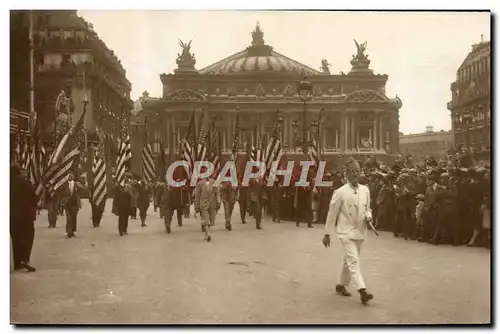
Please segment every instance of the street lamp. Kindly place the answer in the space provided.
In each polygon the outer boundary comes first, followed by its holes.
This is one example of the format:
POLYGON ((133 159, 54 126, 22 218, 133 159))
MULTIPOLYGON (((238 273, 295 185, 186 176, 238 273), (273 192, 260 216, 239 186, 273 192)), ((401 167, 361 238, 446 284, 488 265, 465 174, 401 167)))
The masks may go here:
MULTIPOLYGON (((299 97, 303 102, 303 113, 302 134, 302 138, 301 142, 303 153, 307 154, 310 145, 310 141, 308 139, 307 114, 307 103, 312 97, 312 92, 313 88, 311 83, 310 83, 305 76, 304 78, 298 85, 298 93, 299 97)), ((292 126, 294 129, 295 140, 297 141, 297 130, 299 126, 299 122, 295 120, 292 124, 292 126)), ((312 124, 313 127, 317 127, 317 121, 312 124)))

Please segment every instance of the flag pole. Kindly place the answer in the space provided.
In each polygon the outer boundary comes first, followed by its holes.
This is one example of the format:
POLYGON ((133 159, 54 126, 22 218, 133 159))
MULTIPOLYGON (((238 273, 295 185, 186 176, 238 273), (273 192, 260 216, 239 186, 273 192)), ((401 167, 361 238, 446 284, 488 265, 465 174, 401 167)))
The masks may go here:
POLYGON ((87 120, 88 118, 86 114, 85 115, 86 108, 89 102, 88 100, 86 88, 86 76, 85 69, 84 67, 83 74, 83 85, 82 83, 83 91, 83 99, 82 104, 83 102, 83 106, 84 120, 84 139, 85 151, 88 152, 88 141, 87 120))
POLYGON ((29 12, 29 32, 30 54, 30 111, 32 118, 33 116, 35 111, 34 104, 34 97, 35 93, 34 82, 34 49, 33 26, 33 13, 31 9, 29 12))

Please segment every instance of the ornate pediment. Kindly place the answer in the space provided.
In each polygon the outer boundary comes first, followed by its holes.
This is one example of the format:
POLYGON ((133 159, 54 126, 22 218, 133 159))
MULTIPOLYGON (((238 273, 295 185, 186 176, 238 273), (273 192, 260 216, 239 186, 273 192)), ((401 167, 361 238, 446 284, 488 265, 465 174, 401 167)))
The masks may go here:
POLYGON ((346 102, 357 102, 355 103, 364 102, 385 102, 389 101, 387 97, 383 94, 374 90, 356 90, 348 95, 346 98, 346 102))
POLYGON ((173 92, 165 98, 169 101, 188 102, 201 102, 205 100, 205 97, 201 94, 200 93, 193 90, 178 90, 173 92))

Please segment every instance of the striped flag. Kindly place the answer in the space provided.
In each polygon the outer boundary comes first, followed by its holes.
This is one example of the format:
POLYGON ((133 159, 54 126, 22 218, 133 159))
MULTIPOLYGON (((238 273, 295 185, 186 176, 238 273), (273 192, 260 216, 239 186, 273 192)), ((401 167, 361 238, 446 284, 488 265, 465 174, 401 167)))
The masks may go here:
POLYGON ((255 136, 256 140, 255 141, 255 145, 252 145, 250 151, 250 161, 256 162, 258 161, 259 162, 263 161, 262 146, 261 137, 260 124, 261 123, 257 122, 254 129, 255 136))
POLYGON ((31 149, 28 138, 23 141, 22 151, 21 149, 20 167, 24 170, 27 170, 29 163, 30 165, 29 159, 30 161, 31 149))
POLYGON ((316 138, 314 138, 312 139, 312 143, 310 146, 309 151, 309 155, 310 159, 314 164, 316 167, 319 163, 319 162, 321 159, 319 151, 318 142, 316 138))
POLYGON ((107 194, 106 166, 104 160, 98 150, 96 150, 93 161, 92 171, 94 180, 93 179, 93 184, 91 198, 93 205, 99 206, 106 200, 107 194))
POLYGON ((198 137, 197 144, 196 156, 195 161, 205 161, 207 157, 206 137, 204 121, 205 117, 205 113, 202 113, 201 125, 200 132, 198 137))
POLYGON ((280 139, 280 123, 281 119, 278 110, 276 119, 271 132, 271 137, 267 144, 265 155, 265 162, 267 172, 271 171, 272 163, 276 161, 279 162, 281 159, 283 153, 282 146, 280 139))
POLYGON ((320 151, 319 142, 318 138, 320 138, 319 131, 323 118, 322 116, 323 112, 322 108, 319 115, 317 123, 318 131, 315 136, 313 135, 312 141, 310 146, 309 149, 309 154, 310 160, 315 164, 313 165, 317 167, 321 159, 321 155, 320 151))
POLYGON ((191 119, 189 123, 187 132, 184 138, 181 139, 181 144, 182 160, 188 161, 189 169, 188 174, 189 176, 192 169, 197 156, 193 150, 195 142, 195 113, 193 112, 191 119))
POLYGON ((63 137, 52 154, 48 164, 52 165, 56 164, 61 161, 65 155, 70 150, 74 143, 78 140, 81 130, 85 116, 87 108, 84 107, 82 112, 79 116, 77 121, 63 137))
POLYGON ((145 142, 145 144, 142 151, 142 171, 143 177, 147 182, 151 182, 155 177, 156 173, 155 170, 155 166, 152 154, 152 149, 149 143, 145 142))
POLYGON ((239 126, 240 120, 240 116, 239 111, 236 116, 236 122, 234 135, 234 139, 233 143, 232 152, 230 160, 235 161, 235 165, 238 158, 238 152, 240 137, 240 131, 239 126))
POLYGON ((121 131, 123 140, 119 140, 118 149, 116 168, 116 180, 120 185, 124 186, 125 175, 128 170, 128 165, 130 160, 132 156, 130 140, 129 134, 126 133, 126 129, 125 116, 122 120, 122 126, 121 131))
POLYGON ((77 162, 80 156, 80 149, 78 145, 65 155, 63 159, 59 163, 55 164, 49 166, 44 174, 48 189, 52 197, 56 193, 59 188, 69 179, 69 175, 77 162))
POLYGON ((219 141, 218 134, 215 123, 215 117, 212 121, 212 123, 209 140, 210 140, 209 147, 209 153, 208 160, 213 163, 215 170, 217 170, 220 166, 220 158, 219 153, 220 145, 219 141))
POLYGON ((160 151, 159 154, 160 160, 159 173, 160 171, 160 176, 162 179, 166 170, 166 160, 165 151, 163 143, 163 141, 160 141, 159 147, 160 151))

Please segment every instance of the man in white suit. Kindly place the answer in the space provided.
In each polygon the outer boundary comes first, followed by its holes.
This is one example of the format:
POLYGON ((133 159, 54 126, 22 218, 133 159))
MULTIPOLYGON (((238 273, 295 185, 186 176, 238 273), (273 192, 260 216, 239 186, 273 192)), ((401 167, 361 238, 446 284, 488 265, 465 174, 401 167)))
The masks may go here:
POLYGON ((330 245, 330 236, 334 231, 335 228, 345 253, 342 263, 341 270, 336 287, 337 293, 344 296, 352 296, 346 289, 352 278, 360 294, 361 302, 365 304, 374 297, 366 291, 366 287, 360 269, 360 261, 359 257, 363 241, 366 237, 367 229, 367 225, 371 223, 372 217, 370 206, 370 193, 369 188, 358 183, 358 179, 361 172, 359 164, 356 160, 350 159, 346 165, 346 170, 347 182, 333 193, 329 206, 329 210, 326 221, 325 234, 323 241, 324 246, 328 248, 330 245))

